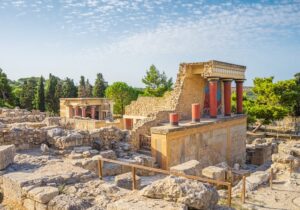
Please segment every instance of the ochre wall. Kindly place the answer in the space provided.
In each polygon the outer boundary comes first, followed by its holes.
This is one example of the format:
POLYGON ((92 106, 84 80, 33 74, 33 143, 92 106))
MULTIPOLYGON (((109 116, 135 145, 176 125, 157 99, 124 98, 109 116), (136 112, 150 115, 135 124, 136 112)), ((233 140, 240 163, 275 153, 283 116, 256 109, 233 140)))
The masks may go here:
POLYGON ((242 117, 230 119, 222 120, 212 123, 204 125, 203 124, 195 125, 181 129, 169 130, 165 132, 157 126, 158 130, 152 128, 151 137, 152 156, 153 154, 162 169, 168 169, 172 166, 194 159, 199 160, 203 168, 210 165, 214 165, 224 161, 231 165, 235 163, 242 163, 245 161, 246 147, 246 117, 242 115, 242 117))

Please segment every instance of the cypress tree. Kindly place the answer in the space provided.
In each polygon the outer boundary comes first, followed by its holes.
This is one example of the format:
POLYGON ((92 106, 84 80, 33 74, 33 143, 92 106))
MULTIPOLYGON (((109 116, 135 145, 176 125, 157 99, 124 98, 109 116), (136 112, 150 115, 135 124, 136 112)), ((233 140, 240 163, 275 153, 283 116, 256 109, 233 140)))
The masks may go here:
POLYGON ((95 82, 93 89, 93 96, 96 97, 104 97, 105 95, 105 90, 107 87, 107 83, 104 79, 102 73, 98 73, 95 82))
POLYGON ((85 81, 85 77, 83 76, 81 76, 79 85, 78 90, 78 96, 79 98, 86 97, 86 91, 85 87, 86 89, 85 81))
POLYGON ((34 108, 39 110, 43 112, 45 111, 45 97, 44 82, 44 78, 41 76, 38 82, 35 95, 34 104, 34 108))

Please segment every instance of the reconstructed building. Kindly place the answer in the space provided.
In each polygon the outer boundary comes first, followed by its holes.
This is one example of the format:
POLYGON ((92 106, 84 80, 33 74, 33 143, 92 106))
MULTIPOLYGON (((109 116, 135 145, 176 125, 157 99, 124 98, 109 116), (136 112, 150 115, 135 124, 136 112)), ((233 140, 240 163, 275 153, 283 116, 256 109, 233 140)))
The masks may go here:
POLYGON ((77 117, 81 117, 85 118, 88 117, 95 120, 104 120, 107 118, 112 116, 113 110, 113 102, 110 100, 106 98, 61 98, 60 101, 60 116, 63 117, 70 118, 77 117))
POLYGON ((168 169, 172 166, 194 159, 199 160, 204 167, 225 161, 229 164, 240 163, 245 162, 246 146, 245 148, 246 130, 246 117, 243 113, 242 101, 243 99, 243 82, 245 79, 245 66, 237 65, 213 60, 208 62, 186 63, 180 64, 179 71, 175 85, 174 90, 159 98, 155 97, 140 97, 125 108, 124 124, 126 129, 131 130, 132 134, 132 143, 136 149, 149 149, 159 164, 163 168, 168 169), (233 82, 235 83, 236 91, 236 113, 232 113, 231 108, 231 92, 233 82))

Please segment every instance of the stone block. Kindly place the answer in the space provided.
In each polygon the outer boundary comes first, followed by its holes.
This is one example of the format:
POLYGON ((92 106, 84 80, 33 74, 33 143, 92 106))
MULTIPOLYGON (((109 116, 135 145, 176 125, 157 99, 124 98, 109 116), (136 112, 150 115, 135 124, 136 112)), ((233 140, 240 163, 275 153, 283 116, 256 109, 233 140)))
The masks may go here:
MULTIPOLYGON (((132 174, 130 171, 129 173, 121 174, 116 176, 115 179, 115 184, 119 187, 124 188, 130 190, 132 189, 133 180, 132 179, 132 174)), ((140 177, 136 175, 136 185, 137 189, 140 189, 141 183, 141 179, 140 177)))
POLYGON ((221 181, 225 181, 226 171, 226 169, 219 167, 214 166, 210 166, 205 168, 202 170, 202 175, 209 178, 221 181))
POLYGON ((13 163, 15 155, 16 150, 14 145, 6 145, 4 146, 0 146, 0 170, 2 170, 6 168, 6 167, 12 163, 13 163))
POLYGON ((44 204, 48 203, 48 202, 59 194, 59 192, 58 188, 49 186, 45 186, 43 187, 37 187, 33 189, 28 192, 28 196, 32 198, 34 200, 40 203, 44 204))
POLYGON ((117 158, 116 153, 112 150, 107 150, 105 151, 101 151, 99 156, 101 156, 103 158, 116 160, 117 158))
POLYGON ((201 170, 202 168, 200 162, 196 160, 191 160, 184 163, 174 166, 170 168, 170 171, 173 172, 181 174, 189 175, 200 176, 201 174, 201 170))

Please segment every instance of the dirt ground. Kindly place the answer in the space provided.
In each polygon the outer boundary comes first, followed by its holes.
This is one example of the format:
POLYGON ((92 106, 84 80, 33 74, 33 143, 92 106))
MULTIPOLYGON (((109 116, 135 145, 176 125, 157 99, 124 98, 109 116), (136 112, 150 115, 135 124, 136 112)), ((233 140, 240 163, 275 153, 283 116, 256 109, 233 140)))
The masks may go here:
POLYGON ((240 210, 247 210, 245 209, 254 210, 300 210, 300 173, 293 173, 290 177, 290 173, 286 173, 279 175, 278 173, 276 178, 273 182, 273 186, 271 190, 269 184, 264 184, 266 185, 261 186, 256 190, 247 194, 246 196, 245 204, 242 204, 240 198, 235 198, 233 201, 233 208, 240 210))

